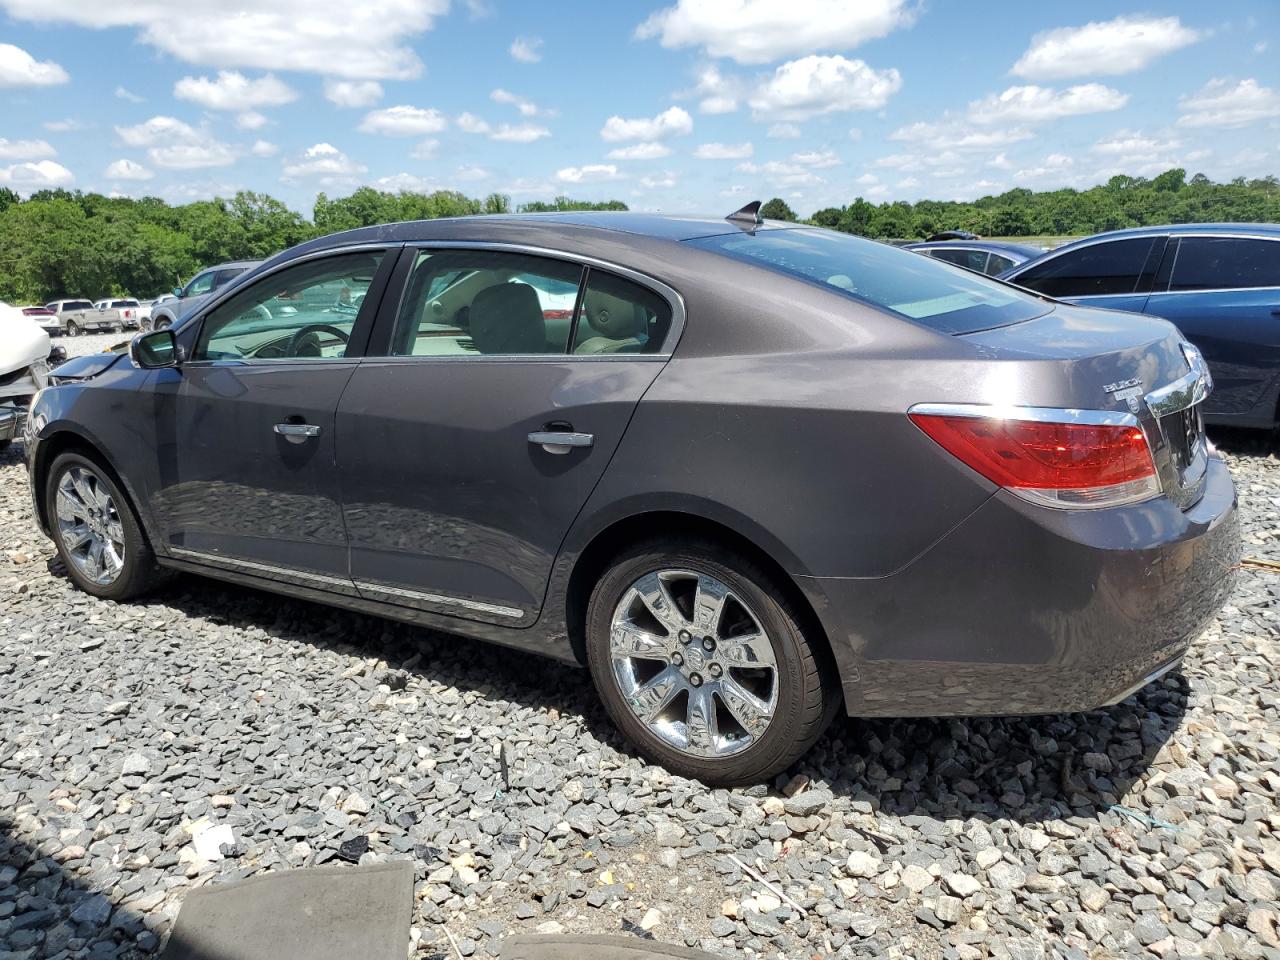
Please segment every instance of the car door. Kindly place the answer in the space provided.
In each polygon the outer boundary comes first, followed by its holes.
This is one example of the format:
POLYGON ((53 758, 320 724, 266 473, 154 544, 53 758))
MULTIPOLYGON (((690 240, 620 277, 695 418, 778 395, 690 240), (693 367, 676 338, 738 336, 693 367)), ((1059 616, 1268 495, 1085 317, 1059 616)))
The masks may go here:
POLYGON ((1005 278, 1011 282, 1051 297, 1094 307, 1141 312, 1146 304, 1156 270, 1167 239, 1164 235, 1115 238, 1083 243, 1031 261, 1005 278))
POLYGON ((1145 312, 1170 320, 1203 352, 1216 386, 1204 405, 1205 415, 1268 428, 1276 421, 1280 382, 1280 239, 1231 235, 1190 235, 1171 238, 1145 312))
POLYGON ((665 363, 682 308, 674 290, 621 268, 474 245, 466 249, 408 248, 402 256, 403 297, 387 297, 375 341, 384 355, 361 361, 338 407, 337 436, 353 579, 366 597, 444 614, 518 626, 531 623, 540 610, 553 560, 570 526, 611 459, 636 405, 665 363))
POLYGON ((167 550, 178 558, 353 594, 347 571, 347 542, 342 520, 336 463, 334 417, 339 398, 358 363, 392 259, 384 246, 327 253, 288 263, 207 308, 190 326, 188 358, 178 369, 156 371, 151 425, 158 464, 149 496, 167 550), (368 306, 357 312, 346 307, 354 291, 368 306))

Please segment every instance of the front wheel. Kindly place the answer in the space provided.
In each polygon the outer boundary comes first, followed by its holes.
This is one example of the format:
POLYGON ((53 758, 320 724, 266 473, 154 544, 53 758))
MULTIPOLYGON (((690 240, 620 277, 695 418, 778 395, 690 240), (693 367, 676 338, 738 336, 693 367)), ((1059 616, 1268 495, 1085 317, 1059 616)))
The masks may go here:
POLYGON ((74 337, 79 335, 79 327, 73 322, 69 321, 67 325, 67 331, 66 335, 69 337, 74 337))
POLYGON ((100 598, 121 601, 140 595, 151 588, 161 578, 153 554, 127 499, 107 470, 93 460, 78 453, 63 453, 55 459, 48 472, 45 490, 45 506, 53 528, 56 548, 72 580, 81 590, 100 598))
POLYGON ((664 539, 638 545, 617 558, 595 587, 588 607, 586 636, 588 660, 595 684, 612 719, 646 757, 677 773, 719 786, 760 782, 784 770, 810 748, 825 728, 835 696, 831 677, 822 668, 822 655, 805 633, 801 620, 764 569, 713 541, 684 542, 664 539))

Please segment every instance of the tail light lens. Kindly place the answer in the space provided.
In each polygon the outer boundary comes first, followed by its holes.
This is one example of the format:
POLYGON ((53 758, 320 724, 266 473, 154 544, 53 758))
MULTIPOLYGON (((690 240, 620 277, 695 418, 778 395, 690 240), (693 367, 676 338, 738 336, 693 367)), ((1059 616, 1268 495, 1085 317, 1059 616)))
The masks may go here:
POLYGON ((1063 508, 1099 508, 1140 501, 1159 495, 1161 488, 1150 448, 1137 420, 1128 414, 1036 408, 999 408, 975 406, 930 404, 914 406, 908 414, 915 424, 948 452, 991 481, 1032 502, 1063 508))

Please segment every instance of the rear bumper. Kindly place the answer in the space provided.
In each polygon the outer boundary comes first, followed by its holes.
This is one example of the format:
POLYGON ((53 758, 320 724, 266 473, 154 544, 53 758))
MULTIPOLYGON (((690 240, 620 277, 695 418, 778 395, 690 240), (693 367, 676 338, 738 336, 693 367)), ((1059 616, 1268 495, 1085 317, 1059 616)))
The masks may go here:
POLYGON ((1240 553, 1235 490, 1225 463, 1212 458, 1202 499, 1185 513, 1165 499, 1101 511, 1058 511, 1035 507, 1003 492, 995 495, 922 556, 891 576, 873 579, 800 578, 826 628, 840 666, 847 712, 864 716, 1004 715, 1074 712, 1117 702, 1176 664, 1229 594, 1240 553))

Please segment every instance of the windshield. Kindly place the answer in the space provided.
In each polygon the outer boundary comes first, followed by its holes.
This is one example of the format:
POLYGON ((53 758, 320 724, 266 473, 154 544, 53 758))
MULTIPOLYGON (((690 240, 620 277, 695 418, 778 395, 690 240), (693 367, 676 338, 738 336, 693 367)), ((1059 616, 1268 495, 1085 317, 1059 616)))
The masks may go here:
POLYGON ((942 333, 961 334, 1012 324, 1042 315, 1050 309, 1043 301, 970 272, 921 255, 851 235, 817 229, 785 229, 698 238, 686 242, 735 259, 837 290, 855 300, 881 308, 942 333))

